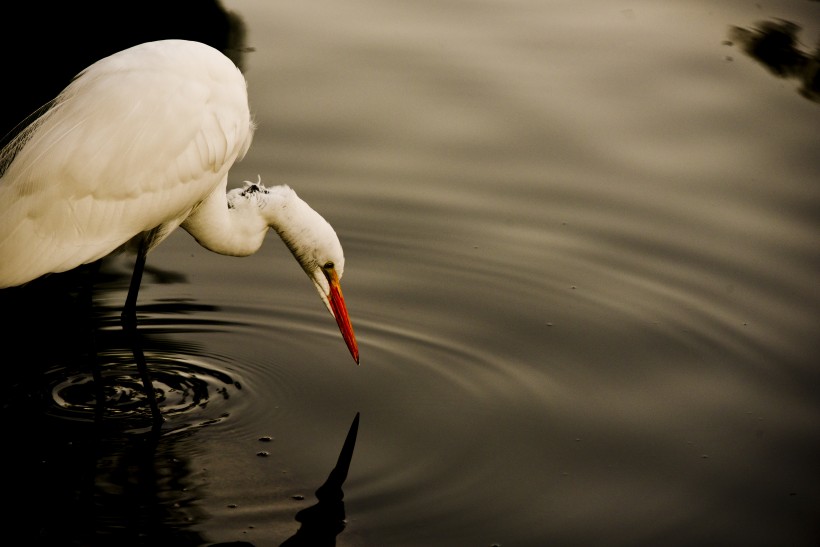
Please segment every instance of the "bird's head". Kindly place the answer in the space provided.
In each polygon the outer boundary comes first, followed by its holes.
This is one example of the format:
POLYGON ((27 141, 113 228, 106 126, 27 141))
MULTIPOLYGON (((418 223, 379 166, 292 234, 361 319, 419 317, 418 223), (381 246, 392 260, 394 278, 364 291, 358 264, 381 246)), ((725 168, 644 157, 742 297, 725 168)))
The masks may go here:
POLYGON ((342 274, 344 257, 340 255, 341 262, 336 262, 332 260, 328 260, 308 273, 324 303, 335 319, 342 335, 355 361, 359 364, 359 354, 357 344, 340 285, 340 279, 342 274))
POLYGON ((336 233, 327 221, 293 193, 294 200, 288 200, 288 204, 282 210, 278 226, 274 226, 280 236, 315 286, 322 300, 336 321, 346 344, 357 365, 359 361, 359 351, 344 299, 340 283, 344 270, 345 259, 341 244, 336 233))

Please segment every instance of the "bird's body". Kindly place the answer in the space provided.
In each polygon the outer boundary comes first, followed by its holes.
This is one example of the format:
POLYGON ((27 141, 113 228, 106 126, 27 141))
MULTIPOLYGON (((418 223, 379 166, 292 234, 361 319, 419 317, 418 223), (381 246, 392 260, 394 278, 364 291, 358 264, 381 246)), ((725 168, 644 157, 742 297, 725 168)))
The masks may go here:
POLYGON ((252 254, 260 247, 268 228, 275 228, 309 276, 336 320, 357 362, 357 350, 338 283, 344 269, 344 258, 338 238, 328 223, 286 186, 268 188, 253 184, 227 192, 228 171, 249 149, 253 131, 244 76, 226 56, 206 44, 180 40, 166 40, 138 45, 98 61, 79 74, 42 116, 15 138, 0 154, 0 288, 24 284, 45 274, 65 271, 97 260, 124 246, 132 245, 142 256, 181 225, 203 246, 217 253, 240 256, 252 254))
POLYGON ((142 233, 158 229, 153 244, 160 242, 210 196, 224 204, 228 168, 248 150, 253 133, 247 101, 234 100, 246 94, 244 77, 229 59, 202 43, 177 41, 149 43, 107 58, 98 61, 78 76, 33 127, 18 137, 23 144, 4 173, 0 187, 0 286, 18 285, 47 273, 64 271, 101 258, 142 233))

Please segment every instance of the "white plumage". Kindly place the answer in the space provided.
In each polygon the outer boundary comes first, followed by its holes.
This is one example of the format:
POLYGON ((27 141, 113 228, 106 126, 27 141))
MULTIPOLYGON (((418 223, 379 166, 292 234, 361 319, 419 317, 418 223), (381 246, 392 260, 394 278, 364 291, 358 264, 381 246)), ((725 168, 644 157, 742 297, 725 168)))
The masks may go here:
POLYGON ((128 244, 139 250, 135 278, 127 302, 135 302, 145 254, 181 225, 203 246, 217 253, 242 256, 254 253, 260 246, 269 227, 276 230, 314 283, 322 299, 336 319, 353 356, 358 361, 358 350, 338 283, 344 268, 344 256, 338 238, 328 223, 286 186, 269 188, 254 183, 226 194, 228 170, 248 151, 254 129, 248 105, 246 82, 238 68, 224 54, 202 43, 180 40, 166 40, 138 45, 98 61, 79 74, 41 117, 24 130, 0 153, 0 287, 18 286, 46 274, 65 271, 97 260, 128 244))

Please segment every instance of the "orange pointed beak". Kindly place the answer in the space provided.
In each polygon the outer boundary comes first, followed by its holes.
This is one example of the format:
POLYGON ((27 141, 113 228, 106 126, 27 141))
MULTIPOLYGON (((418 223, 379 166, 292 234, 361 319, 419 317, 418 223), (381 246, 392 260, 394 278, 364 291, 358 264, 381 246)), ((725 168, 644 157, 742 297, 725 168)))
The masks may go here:
POLYGON ((334 269, 324 270, 328 279, 330 290, 328 297, 330 307, 345 342, 354 360, 359 364, 359 352, 352 325, 350 321, 337 274, 334 269))

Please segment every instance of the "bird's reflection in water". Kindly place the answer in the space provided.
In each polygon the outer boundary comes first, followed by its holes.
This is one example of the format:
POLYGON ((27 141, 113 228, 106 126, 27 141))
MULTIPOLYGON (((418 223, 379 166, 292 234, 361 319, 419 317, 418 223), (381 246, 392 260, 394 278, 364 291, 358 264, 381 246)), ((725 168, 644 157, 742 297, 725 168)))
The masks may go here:
POLYGON ((296 534, 281 544, 284 547, 334 546, 337 535, 345 528, 345 515, 342 486, 347 477, 357 436, 359 420, 359 413, 357 413, 352 423, 337 461, 336 465, 323 485, 317 489, 316 496, 318 503, 298 512, 295 518, 301 525, 296 534))
MULTIPOLYGON (((295 520, 301 524, 295 534, 281 543, 279 547, 331 547, 336 545, 336 538, 346 527, 346 517, 343 499, 344 495, 342 488, 348 474, 357 437, 360 414, 357 413, 350 427, 335 466, 324 483, 315 492, 318 503, 301 510, 295 516, 295 520)), ((239 541, 213 544, 209 547, 254 547, 253 543, 239 541)))

